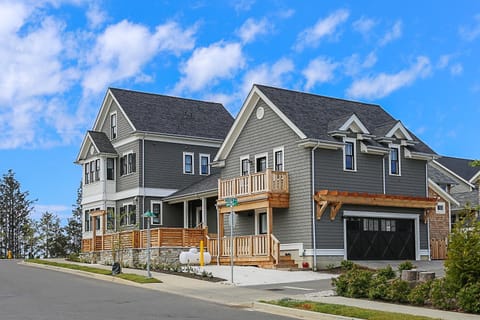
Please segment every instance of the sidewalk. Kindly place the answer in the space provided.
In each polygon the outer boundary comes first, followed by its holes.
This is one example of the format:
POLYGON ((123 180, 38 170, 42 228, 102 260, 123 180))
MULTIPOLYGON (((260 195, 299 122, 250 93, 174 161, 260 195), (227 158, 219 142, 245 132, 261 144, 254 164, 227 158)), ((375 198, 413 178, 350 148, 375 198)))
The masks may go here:
MULTIPOLYGON (((340 304, 370 309, 416 315, 421 315, 439 319, 454 320, 480 320, 480 316, 439 310, 378 302, 366 300, 345 298, 336 296, 327 296, 322 292, 293 295, 283 294, 279 292, 273 292, 232 285, 227 282, 217 283, 161 273, 152 272, 152 276, 162 281, 164 283, 144 284, 138 286, 148 289, 161 291, 231 306, 250 308, 260 311, 287 315, 281 308, 256 303, 260 300, 276 300, 284 298, 289 298, 301 300, 308 300, 336 304, 340 304)), ((332 316, 327 316, 296 310, 293 314, 289 313, 288 315, 301 319, 345 319, 332 316)), ((235 273, 238 279, 247 278, 253 272, 250 268, 235 267, 235 273)), ((124 267, 123 272, 146 275, 146 270, 129 269, 124 267)), ((112 267, 98 264, 93 264, 90 266, 105 269, 110 269, 112 267)), ((293 272, 283 271, 292 276, 303 273, 304 271, 293 272)), ((264 278, 271 273, 261 273, 264 278)), ((331 277, 331 275, 320 274, 325 280, 325 276, 331 277)), ((68 262, 58 258, 57 262, 68 262)), ((270 281, 278 277, 271 275, 270 281)), ((100 276, 110 280, 112 278, 105 276, 100 276)), ((253 279, 259 276, 252 275, 253 279)), ((286 276, 282 273, 280 277, 286 276)), ((279 271, 269 270, 275 272, 279 271)))

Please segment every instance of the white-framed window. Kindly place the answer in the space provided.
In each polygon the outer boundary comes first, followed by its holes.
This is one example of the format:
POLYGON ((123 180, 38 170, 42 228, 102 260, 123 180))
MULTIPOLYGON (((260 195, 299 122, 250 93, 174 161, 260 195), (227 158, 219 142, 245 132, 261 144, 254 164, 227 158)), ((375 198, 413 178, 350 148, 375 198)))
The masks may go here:
POLYGON ((209 175, 210 173, 210 155, 208 154, 200 154, 199 157, 199 169, 200 175, 209 175))
POLYGON ((194 174, 194 153, 190 152, 183 152, 183 173, 186 174, 194 174))
POLYGON ((106 167, 107 165, 107 180, 115 180, 115 159, 113 158, 107 158, 106 167))
POLYGON ((132 151, 131 151, 127 153, 124 153, 122 157, 120 159, 120 176, 122 176, 130 174, 136 172, 136 154, 132 151))
POLYGON ((89 184, 90 182, 90 163, 88 162, 84 164, 84 169, 85 173, 84 180, 84 184, 89 184))
POLYGON ((100 180, 100 159, 96 159, 91 161, 84 164, 84 173, 85 171, 84 180, 84 184, 88 184, 96 182, 100 180))
POLYGON ((109 230, 115 230, 115 207, 110 207, 107 207, 106 214, 106 229, 109 230))
POLYGON ((344 138, 344 142, 345 144, 343 148, 343 162, 344 170, 347 171, 355 171, 357 170, 356 157, 356 140, 351 138, 344 138))
POLYGON ((151 224, 154 225, 163 225, 163 206, 161 201, 152 201, 151 204, 151 212, 152 212, 154 216, 151 219, 151 224))
POLYGON ((111 140, 116 139, 117 137, 117 114, 118 113, 114 112, 110 114, 110 136, 111 140))
POLYGON ((279 147, 274 149, 273 150, 273 155, 274 165, 273 170, 276 171, 285 171, 284 162, 284 147, 279 147))
POLYGON ((240 175, 243 176, 249 175, 250 171, 250 164, 249 155, 245 155, 245 156, 240 157, 240 175))
POLYGON ((136 207, 137 206, 132 203, 124 203, 120 208, 120 226, 131 225, 135 225, 137 222, 137 218, 136 207))
POLYGON ((91 222, 90 215, 90 210, 85 210, 84 215, 84 232, 86 232, 91 231, 90 220, 91 222))
POLYGON ((400 176, 401 174, 400 151, 400 146, 396 145, 390 145, 389 162, 389 174, 391 175, 395 175, 400 176))
POLYGON ((255 155, 255 172, 265 172, 268 167, 268 153, 261 153, 263 154, 259 154, 255 155))
POLYGON ((436 209, 436 213, 439 214, 445 214, 446 212, 446 203, 444 202, 437 202, 436 209))

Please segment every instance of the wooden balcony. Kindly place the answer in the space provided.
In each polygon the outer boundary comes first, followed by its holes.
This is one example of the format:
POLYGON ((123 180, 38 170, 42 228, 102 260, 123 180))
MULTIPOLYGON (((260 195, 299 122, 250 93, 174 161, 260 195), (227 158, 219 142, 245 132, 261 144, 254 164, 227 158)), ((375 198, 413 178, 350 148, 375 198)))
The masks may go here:
POLYGON ((279 171, 274 171, 268 169, 264 172, 256 173, 244 176, 237 177, 230 179, 219 179, 218 184, 218 200, 217 204, 221 212, 227 212, 229 208, 225 208, 225 198, 238 198, 238 206, 237 210, 241 211, 264 207, 277 208, 288 208, 289 204, 289 180, 287 172, 279 171))
POLYGON ((273 234, 265 234, 261 235, 238 236, 233 238, 233 242, 230 237, 214 238, 207 237, 207 251, 211 254, 213 261, 219 260, 220 264, 226 264, 230 263, 231 256, 233 251, 234 264, 239 265, 251 265, 263 267, 272 267, 279 263, 280 249, 280 243, 273 234))
MULTIPOLYGON (((82 239, 82 252, 100 251, 107 250, 112 250, 112 248, 119 248, 128 249, 132 248, 137 249, 147 248, 147 230, 131 230, 118 233, 112 233, 95 236, 95 239, 82 239)), ((206 240, 207 229, 191 228, 155 228, 150 230, 151 232, 150 247, 198 247, 201 240, 206 240)))

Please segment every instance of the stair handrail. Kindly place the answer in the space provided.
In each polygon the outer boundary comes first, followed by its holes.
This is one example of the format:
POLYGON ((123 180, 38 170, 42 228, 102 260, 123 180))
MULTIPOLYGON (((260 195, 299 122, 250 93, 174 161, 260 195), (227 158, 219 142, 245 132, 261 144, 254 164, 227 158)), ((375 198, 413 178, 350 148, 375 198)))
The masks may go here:
POLYGON ((275 264, 277 264, 279 263, 280 253, 280 243, 278 239, 272 234, 270 234, 272 246, 271 247, 271 253, 272 257, 274 260, 275 264))

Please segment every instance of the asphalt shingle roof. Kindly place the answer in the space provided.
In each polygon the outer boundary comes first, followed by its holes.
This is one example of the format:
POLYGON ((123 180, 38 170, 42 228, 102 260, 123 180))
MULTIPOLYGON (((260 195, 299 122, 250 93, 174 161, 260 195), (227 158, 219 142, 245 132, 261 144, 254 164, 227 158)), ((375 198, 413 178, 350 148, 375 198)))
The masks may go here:
POLYGON ((468 204, 472 206, 475 206, 480 204, 479 199, 479 195, 478 190, 468 192, 451 194, 460 204, 460 208, 464 208, 466 204, 468 204))
POLYGON ((468 181, 477 173, 480 169, 479 167, 473 167, 469 164, 474 160, 468 159, 459 158, 443 156, 437 160, 440 163, 449 169, 457 174, 464 179, 468 181))
POLYGON ((95 145, 99 150, 97 150, 101 153, 117 154, 117 153, 111 142, 107 136, 104 132, 92 131, 88 131, 88 133, 93 141, 95 145))
POLYGON ((432 165, 430 163, 428 166, 428 177, 434 181, 435 183, 442 184, 449 184, 453 185, 457 184, 456 180, 445 174, 432 165))
MULTIPOLYGON (((385 111, 381 106, 329 97, 277 88, 260 85, 256 85, 280 110, 283 113, 304 133, 310 138, 323 140, 338 141, 327 133, 332 130, 332 124, 337 125, 340 119, 348 119, 348 117, 355 113, 368 130, 374 134, 378 132, 384 134, 394 126, 397 122, 394 118, 385 111)), ((409 147, 412 151, 432 154, 436 154, 434 151, 409 131, 413 139, 420 142, 414 146, 409 147)))
POLYGON ((150 132, 175 135, 219 139, 224 139, 233 123, 234 119, 222 104, 181 98, 114 88, 110 88, 112 93, 135 127, 137 131, 150 132))
POLYGON ((171 199, 189 195, 194 194, 215 190, 217 190, 218 186, 218 179, 220 178, 220 174, 212 174, 202 180, 187 187, 178 191, 171 195, 165 198, 164 200, 167 201, 171 199))

